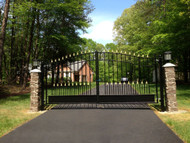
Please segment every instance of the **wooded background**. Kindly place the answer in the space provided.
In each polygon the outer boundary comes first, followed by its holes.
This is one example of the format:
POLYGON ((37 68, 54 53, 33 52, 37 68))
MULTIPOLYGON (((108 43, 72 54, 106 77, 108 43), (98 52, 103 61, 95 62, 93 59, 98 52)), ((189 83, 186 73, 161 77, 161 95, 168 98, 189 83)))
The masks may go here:
POLYGON ((29 76, 29 66, 34 59, 47 60, 58 58, 71 53, 86 50, 98 51, 109 50, 116 50, 130 52, 134 52, 143 55, 143 54, 152 56, 155 55, 160 55, 167 51, 172 51, 172 62, 177 65, 177 70, 182 73, 184 82, 188 82, 188 74, 190 71, 190 0, 138 0, 132 7, 125 9, 121 15, 114 23, 114 43, 108 43, 105 46, 90 39, 81 38, 80 36, 90 25, 91 20, 88 15, 93 11, 94 7, 89 0, 0 0, 0 23, 1 27, 0 40, 0 80, 1 84, 20 84, 25 88, 27 84, 27 80, 29 76), (19 82, 17 78, 19 74, 19 82))

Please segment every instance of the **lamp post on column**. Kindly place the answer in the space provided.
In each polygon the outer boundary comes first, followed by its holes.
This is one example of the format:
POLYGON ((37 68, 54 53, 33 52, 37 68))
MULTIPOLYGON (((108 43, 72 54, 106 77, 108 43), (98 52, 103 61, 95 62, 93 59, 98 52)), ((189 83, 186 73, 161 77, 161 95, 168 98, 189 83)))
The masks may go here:
POLYGON ((166 109, 169 113, 170 112, 178 111, 177 105, 176 94, 176 89, 175 72, 175 65, 171 63, 170 62, 172 58, 171 59, 172 55, 171 57, 171 51, 168 51, 164 53, 164 58, 166 62, 167 60, 167 63, 162 67, 164 67, 165 77, 166 93, 166 109))
POLYGON ((164 53, 164 57, 165 61, 170 62, 172 58, 171 56, 172 52, 171 51, 167 51, 164 53))
POLYGON ((33 62, 33 69, 36 69, 40 66, 41 62, 40 60, 36 59, 34 59, 33 62))

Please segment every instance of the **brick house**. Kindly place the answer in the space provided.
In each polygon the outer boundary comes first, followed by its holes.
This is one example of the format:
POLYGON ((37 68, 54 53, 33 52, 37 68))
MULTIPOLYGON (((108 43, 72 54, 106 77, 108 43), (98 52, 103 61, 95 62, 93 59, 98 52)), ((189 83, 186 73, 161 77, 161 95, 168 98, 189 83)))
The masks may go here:
POLYGON ((86 61, 82 60, 83 61, 77 61, 69 63, 68 63, 65 65, 63 65, 63 70, 60 65, 59 71, 60 69, 60 73, 59 77, 62 78, 62 77, 65 78, 70 78, 72 82, 93 82, 93 72, 89 65, 86 61))

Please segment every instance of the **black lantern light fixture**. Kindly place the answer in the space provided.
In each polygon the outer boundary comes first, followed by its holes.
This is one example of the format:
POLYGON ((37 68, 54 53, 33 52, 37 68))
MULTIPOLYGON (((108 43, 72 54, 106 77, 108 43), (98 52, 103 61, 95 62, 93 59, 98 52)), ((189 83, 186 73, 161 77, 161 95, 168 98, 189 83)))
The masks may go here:
POLYGON ((173 52, 170 51, 168 51, 164 53, 164 58, 167 62, 171 61, 171 53, 173 52))
POLYGON ((33 62, 33 69, 39 67, 41 63, 40 60, 36 59, 34 59, 33 62))

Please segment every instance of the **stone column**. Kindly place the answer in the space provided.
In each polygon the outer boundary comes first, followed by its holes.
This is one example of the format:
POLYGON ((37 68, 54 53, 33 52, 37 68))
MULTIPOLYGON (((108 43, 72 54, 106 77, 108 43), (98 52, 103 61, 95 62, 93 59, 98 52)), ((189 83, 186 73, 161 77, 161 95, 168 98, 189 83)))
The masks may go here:
POLYGON ((166 93, 166 109, 169 113, 170 112, 178 111, 177 105, 176 94, 176 88, 175 73, 175 65, 170 63, 168 63, 164 65, 165 77, 166 93))
POLYGON ((35 69, 31 71, 31 76, 30 87, 31 91, 30 100, 30 111, 33 112, 38 112, 40 109, 40 103, 41 99, 40 101, 41 97, 40 99, 41 95, 41 81, 40 79, 41 75, 41 71, 37 69, 35 69))

